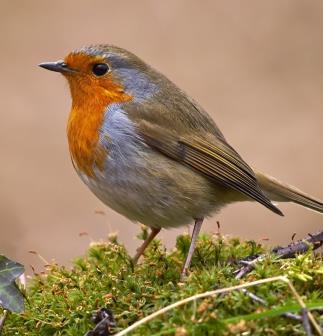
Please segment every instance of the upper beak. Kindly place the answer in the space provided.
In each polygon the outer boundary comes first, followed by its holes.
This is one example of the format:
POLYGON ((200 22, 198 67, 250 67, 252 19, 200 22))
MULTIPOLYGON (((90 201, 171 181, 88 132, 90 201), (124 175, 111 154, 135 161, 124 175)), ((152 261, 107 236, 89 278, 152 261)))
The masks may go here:
POLYGON ((56 62, 48 62, 40 63, 39 66, 48 70, 63 73, 72 73, 77 71, 70 68, 69 68, 65 62, 61 60, 60 60, 56 62))

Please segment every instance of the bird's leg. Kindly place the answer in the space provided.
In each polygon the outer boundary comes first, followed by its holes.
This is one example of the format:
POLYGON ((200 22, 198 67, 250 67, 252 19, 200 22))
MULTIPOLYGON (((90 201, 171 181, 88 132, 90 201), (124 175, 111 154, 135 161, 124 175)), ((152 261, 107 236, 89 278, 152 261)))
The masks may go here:
POLYGON ((195 223, 192 234, 191 239, 191 241, 189 249, 184 266, 182 270, 181 276, 181 280, 185 280, 188 270, 190 266, 193 254, 195 249, 196 243, 197 238, 203 223, 204 218, 197 218, 196 220, 195 218, 195 223))
POLYGON ((142 255, 147 247, 160 231, 162 229, 160 228, 151 228, 151 231, 149 235, 145 241, 143 243, 137 250, 137 252, 133 259, 134 264, 136 264, 141 255, 142 255))

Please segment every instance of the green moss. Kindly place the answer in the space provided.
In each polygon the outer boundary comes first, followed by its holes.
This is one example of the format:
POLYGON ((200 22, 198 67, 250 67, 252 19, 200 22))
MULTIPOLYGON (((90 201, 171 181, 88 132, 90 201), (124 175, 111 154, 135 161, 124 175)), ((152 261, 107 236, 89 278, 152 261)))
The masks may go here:
MULTIPOLYGON (((26 310, 23 314, 10 314, 6 322, 3 332, 3 336, 24 335, 63 335, 78 336, 83 335, 93 327, 91 320, 92 313, 102 307, 108 307, 113 313, 117 323, 116 331, 123 329, 143 317, 169 304, 197 293, 259 279, 283 274, 289 277, 310 308, 323 308, 322 279, 323 274, 322 257, 314 255, 311 251, 294 259, 280 260, 272 256, 257 265, 255 269, 243 279, 239 281, 234 278, 234 271, 238 268, 236 261, 251 254, 264 252, 264 248, 254 242, 242 242, 237 239, 222 238, 217 236, 201 235, 192 264, 191 273, 185 284, 179 282, 180 272, 189 244, 189 236, 183 235, 178 237, 176 248, 168 253, 158 240, 153 242, 140 264, 134 267, 126 249, 113 238, 106 242, 91 244, 86 256, 75 260, 74 266, 70 269, 54 264, 48 267, 46 274, 34 277, 28 286, 26 310)), ((259 286, 249 289, 254 293, 267 301, 267 307, 254 302, 247 296, 238 290, 227 295, 197 301, 178 308, 136 329, 131 335, 233 335, 248 331, 250 335, 304 335, 302 323, 279 316, 285 311, 297 312, 299 308, 290 292, 285 284, 277 282, 259 286)), ((315 317, 319 319, 319 314, 314 310, 315 317)))

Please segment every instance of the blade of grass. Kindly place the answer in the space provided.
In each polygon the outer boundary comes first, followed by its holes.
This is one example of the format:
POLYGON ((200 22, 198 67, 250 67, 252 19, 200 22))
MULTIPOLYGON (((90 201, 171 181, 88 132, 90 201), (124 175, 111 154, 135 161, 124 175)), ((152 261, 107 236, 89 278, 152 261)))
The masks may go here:
MULTIPOLYGON (((241 320, 246 320, 246 321, 264 318, 276 317, 288 312, 291 313, 295 313, 300 311, 300 309, 299 305, 295 303, 273 308, 259 313, 254 313, 243 315, 232 317, 225 320, 225 323, 235 323, 241 320)), ((319 300, 317 301, 307 302, 306 306, 308 310, 322 310, 323 308, 323 300, 319 300)))

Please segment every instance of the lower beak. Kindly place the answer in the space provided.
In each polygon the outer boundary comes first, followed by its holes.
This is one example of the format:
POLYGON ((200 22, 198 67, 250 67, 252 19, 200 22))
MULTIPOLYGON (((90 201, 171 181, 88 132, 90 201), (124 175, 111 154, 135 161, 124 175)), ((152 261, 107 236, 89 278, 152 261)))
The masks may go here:
POLYGON ((76 71, 68 67, 68 65, 63 61, 58 61, 56 62, 50 62, 40 63, 39 66, 45 69, 52 71, 63 73, 72 73, 76 72, 76 71))

